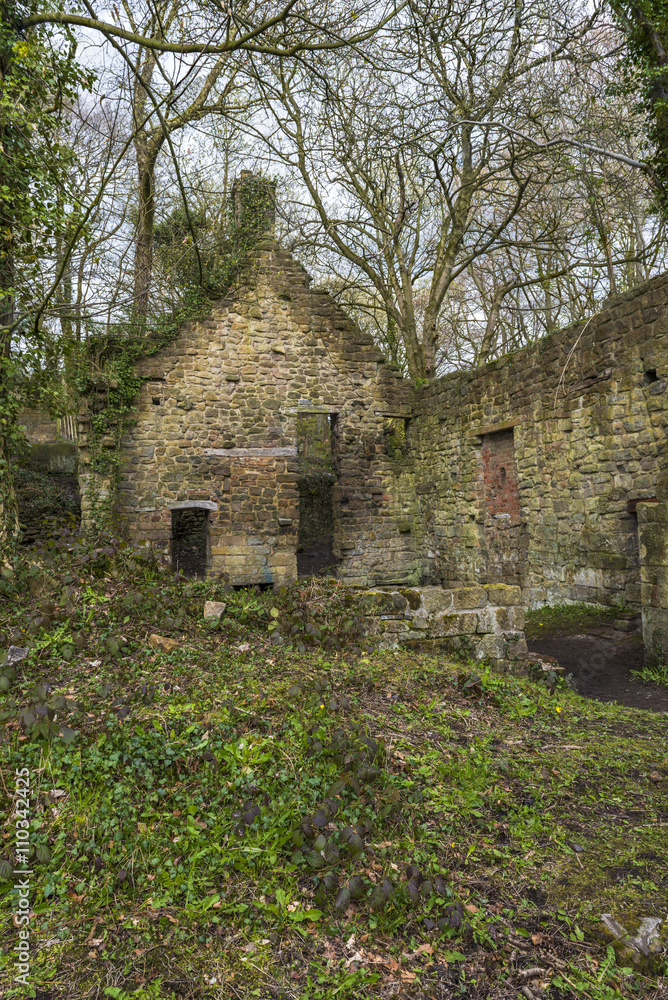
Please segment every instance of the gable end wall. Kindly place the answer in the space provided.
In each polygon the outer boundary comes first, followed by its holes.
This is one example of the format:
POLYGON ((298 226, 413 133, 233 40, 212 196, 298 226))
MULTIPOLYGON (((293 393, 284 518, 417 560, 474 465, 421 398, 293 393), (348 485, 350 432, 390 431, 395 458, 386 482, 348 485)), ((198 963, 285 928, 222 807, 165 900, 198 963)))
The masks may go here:
POLYGON ((370 338, 361 332, 326 294, 309 290, 306 272, 290 256, 268 243, 251 258, 233 295, 214 306, 210 317, 189 327, 157 357, 144 360, 139 369, 145 380, 138 399, 136 424, 125 433, 118 508, 129 534, 170 558, 172 508, 177 504, 209 504, 209 574, 224 576, 231 584, 279 583, 295 578, 299 511, 297 448, 297 416, 313 410, 335 414, 334 550, 341 579, 363 583, 416 582, 415 538, 400 527, 414 515, 414 497, 396 492, 397 472, 406 466, 387 455, 384 430, 387 411, 411 414, 411 389, 384 360, 370 338))

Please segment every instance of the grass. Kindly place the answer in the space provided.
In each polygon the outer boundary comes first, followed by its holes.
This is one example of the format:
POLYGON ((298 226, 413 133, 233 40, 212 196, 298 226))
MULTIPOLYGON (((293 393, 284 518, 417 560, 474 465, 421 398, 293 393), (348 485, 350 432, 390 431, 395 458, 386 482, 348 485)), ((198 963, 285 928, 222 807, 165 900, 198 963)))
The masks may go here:
POLYGON ((0 610, 5 642, 31 646, 3 698, 6 737, 0 748, 4 837, 0 863, 2 882, 4 996, 153 998, 248 997, 316 999, 390 996, 484 1000, 532 996, 554 1000, 666 997, 668 982, 662 954, 635 965, 613 949, 599 917, 609 911, 634 932, 643 916, 666 916, 667 783, 666 717, 584 700, 562 685, 552 694, 543 683, 433 656, 375 651, 366 645, 355 596, 334 582, 302 582, 279 593, 227 592, 215 583, 187 583, 136 561, 131 566, 109 553, 93 567, 30 576, 34 587, 7 588, 0 610), (31 994, 12 982, 16 895, 12 888, 14 772, 31 769, 31 994), (204 599, 224 599, 228 607, 219 626, 202 618, 204 599), (170 654, 155 651, 146 640, 155 632, 180 642, 170 654))
POLYGON ((525 631, 528 639, 536 639, 557 633, 566 634, 584 631, 599 624, 605 624, 626 614, 625 610, 617 606, 606 607, 599 605, 573 602, 553 605, 547 605, 540 608, 532 609, 527 612, 525 631))

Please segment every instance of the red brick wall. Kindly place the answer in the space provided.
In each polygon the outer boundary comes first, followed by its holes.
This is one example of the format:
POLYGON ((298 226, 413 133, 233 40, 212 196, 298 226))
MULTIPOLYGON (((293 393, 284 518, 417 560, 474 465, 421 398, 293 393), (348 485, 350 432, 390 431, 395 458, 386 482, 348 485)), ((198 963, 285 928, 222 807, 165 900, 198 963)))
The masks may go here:
POLYGON ((484 435, 481 453, 484 488, 487 512, 487 516, 510 514, 509 525, 515 525, 521 522, 518 482, 514 450, 513 430, 510 429, 484 435))

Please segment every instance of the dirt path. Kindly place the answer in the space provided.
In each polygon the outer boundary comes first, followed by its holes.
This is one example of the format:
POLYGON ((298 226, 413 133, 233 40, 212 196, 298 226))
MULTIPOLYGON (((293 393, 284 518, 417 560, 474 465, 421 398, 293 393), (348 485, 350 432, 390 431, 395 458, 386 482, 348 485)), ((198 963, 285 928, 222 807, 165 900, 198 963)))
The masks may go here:
POLYGON ((530 652, 555 658, 566 674, 572 674, 577 691, 583 696, 606 702, 613 702, 657 712, 668 712, 668 688, 636 683, 629 678, 630 671, 643 668, 644 651, 638 622, 629 622, 629 628, 619 629, 612 623, 602 623, 572 632, 562 628, 536 638, 527 638, 530 652))

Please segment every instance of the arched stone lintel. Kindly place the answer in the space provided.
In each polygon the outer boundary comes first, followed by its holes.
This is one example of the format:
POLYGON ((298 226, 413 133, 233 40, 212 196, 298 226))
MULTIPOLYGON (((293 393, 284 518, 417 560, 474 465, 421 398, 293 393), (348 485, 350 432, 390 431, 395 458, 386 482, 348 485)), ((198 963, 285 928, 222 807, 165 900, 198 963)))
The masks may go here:
POLYGON ((186 501, 182 502, 172 502, 166 504, 167 509, 171 510, 190 509, 202 509, 214 511, 218 511, 218 505, 216 502, 208 501, 186 501))

